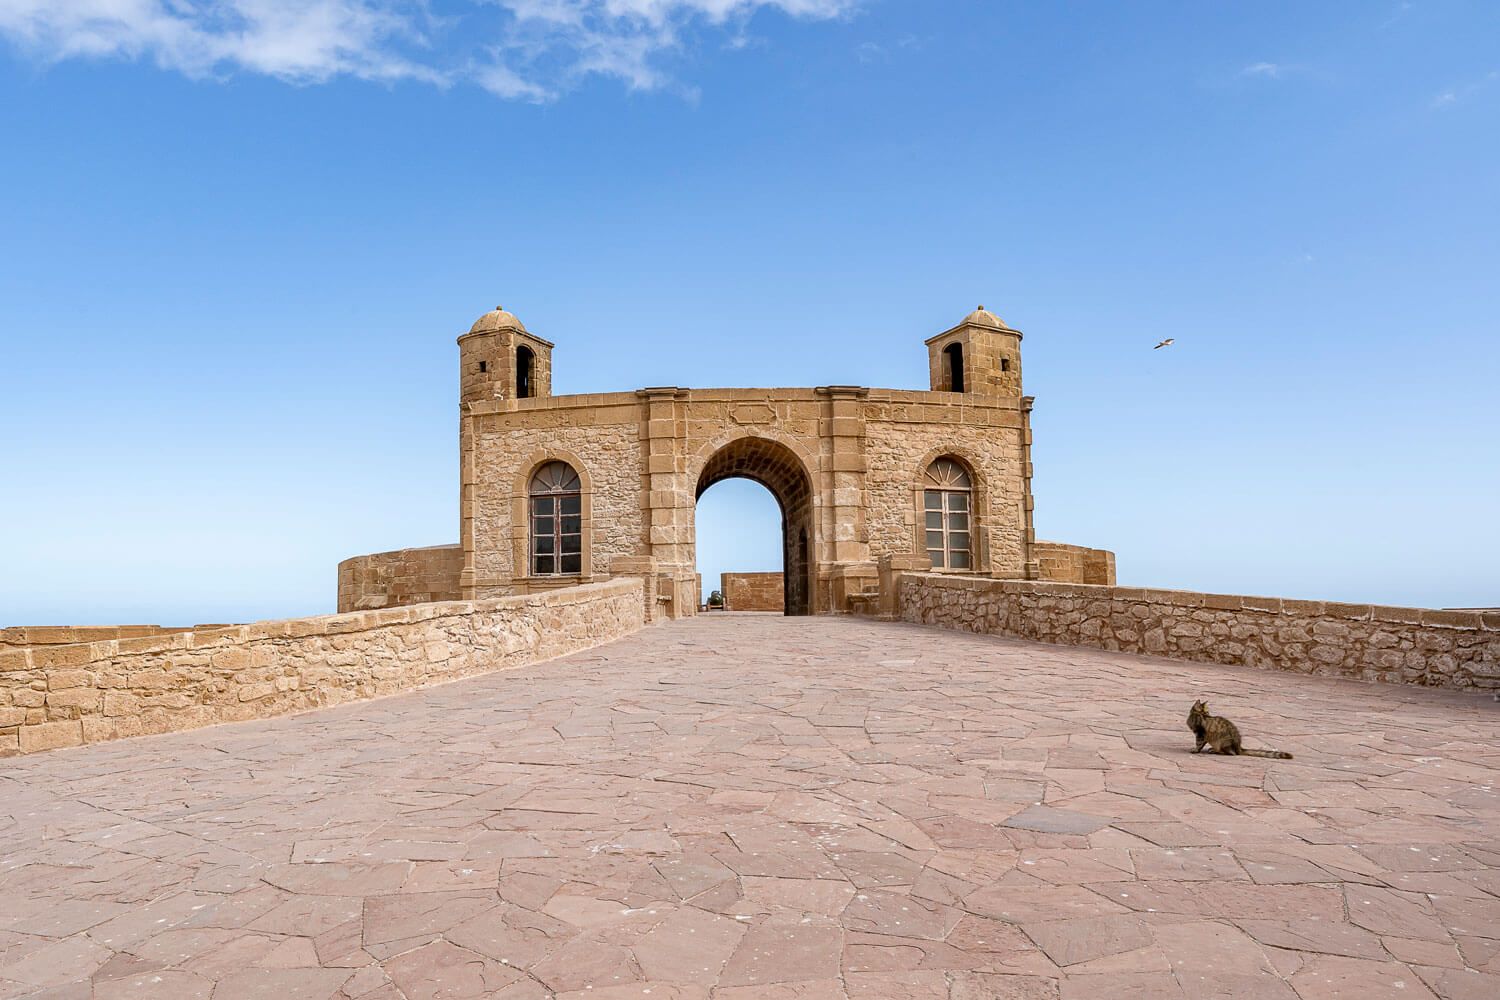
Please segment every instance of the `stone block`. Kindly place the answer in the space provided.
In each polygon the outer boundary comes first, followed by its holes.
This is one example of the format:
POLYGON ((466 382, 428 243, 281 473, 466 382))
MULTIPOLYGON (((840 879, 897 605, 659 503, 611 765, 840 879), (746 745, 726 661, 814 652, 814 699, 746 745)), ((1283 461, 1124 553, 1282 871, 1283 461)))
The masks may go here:
POLYGON ((1450 628, 1466 628, 1477 629, 1481 627, 1480 613, 1475 611, 1439 610, 1428 609, 1421 612, 1421 625, 1450 628))
POLYGON ((115 738, 115 725, 113 720, 96 716, 90 716, 80 719, 84 743, 95 743, 109 740, 115 738))
POLYGON ((105 716, 127 716, 132 715, 139 711, 140 703, 139 696, 126 692, 109 691, 104 694, 102 711, 105 716))
POLYGON ((1321 601, 1282 599, 1282 610, 1283 614, 1311 617, 1318 617, 1324 615, 1325 603, 1321 601))
POLYGON ((80 670, 59 670, 48 673, 47 679, 48 690, 57 691, 93 685, 93 680, 92 676, 88 671, 80 670))
POLYGON ((19 731, 19 752, 26 753, 79 745, 83 744, 83 729, 80 721, 49 722, 33 725, 23 726, 19 731))
POLYGON ((92 688, 74 688, 66 690, 53 692, 46 695, 46 707, 51 708, 75 708, 85 712, 97 712, 102 696, 100 692, 92 688))
POLYGON ((76 644, 59 646, 35 647, 31 649, 31 665, 32 669, 47 670, 83 665, 90 662, 90 647, 86 644, 76 644))
POLYGON ((1244 598, 1238 595, 1210 594, 1204 594, 1204 608, 1219 610, 1240 610, 1243 606, 1244 598))

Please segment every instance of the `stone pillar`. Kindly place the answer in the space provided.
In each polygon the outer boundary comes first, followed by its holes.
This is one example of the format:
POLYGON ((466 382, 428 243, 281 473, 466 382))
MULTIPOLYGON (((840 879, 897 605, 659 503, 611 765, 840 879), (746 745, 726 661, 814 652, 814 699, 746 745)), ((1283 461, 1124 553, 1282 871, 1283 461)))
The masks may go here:
POLYGON ((646 540, 650 555, 656 560, 663 583, 660 596, 667 597, 666 613, 673 618, 696 614, 691 528, 694 499, 690 486, 686 485, 685 422, 680 407, 688 391, 678 387, 649 387, 636 392, 642 403, 641 434, 646 499, 646 540))
POLYGON ((865 401, 870 390, 861 386, 819 386, 815 391, 820 397, 819 433, 822 453, 821 507, 817 512, 819 542, 814 557, 816 568, 812 613, 847 610, 847 600, 850 575, 874 581, 874 568, 870 558, 865 514, 868 503, 865 485, 867 462, 865 447, 865 401), (853 568, 860 563, 867 574, 853 568))
POLYGON ((659 598, 659 584, 658 562, 655 558, 648 556, 614 556, 610 562, 610 573, 612 577, 639 577, 643 582, 644 616, 648 624, 657 621, 663 614, 663 605, 659 598))
POLYGON ((879 593, 878 615, 881 619, 893 620, 899 617, 899 608, 897 586, 900 574, 904 572, 927 572, 931 570, 931 560, 926 554, 904 553, 881 555, 877 561, 879 593))
POLYGON ((1034 397, 1024 395, 1021 399, 1021 467, 1023 486, 1023 579, 1034 580, 1039 578, 1039 564, 1033 552, 1034 538, 1033 518, 1034 500, 1031 487, 1033 468, 1031 457, 1032 433, 1030 426, 1030 417, 1034 404, 1034 397))

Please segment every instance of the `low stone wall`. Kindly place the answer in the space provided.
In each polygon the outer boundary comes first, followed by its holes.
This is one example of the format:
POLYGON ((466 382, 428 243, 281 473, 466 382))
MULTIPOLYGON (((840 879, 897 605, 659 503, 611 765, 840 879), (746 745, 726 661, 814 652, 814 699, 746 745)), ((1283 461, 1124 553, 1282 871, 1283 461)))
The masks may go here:
POLYGON ((1116 585, 1115 554, 1111 551, 1039 540, 1032 543, 1032 559, 1038 563, 1038 579, 1042 581, 1112 586, 1116 585))
POLYGON ((228 627, 227 623, 218 623, 175 627, 150 625, 84 626, 16 626, 0 628, 0 651, 38 646, 84 643, 119 639, 157 636, 204 629, 228 627))
POLYGON ((1446 611, 1148 589, 1041 583, 910 573, 897 577, 897 617, 910 622, 1058 644, 1084 646, 1208 662, 1290 670, 1310 674, 1464 689, 1500 690, 1500 612, 1446 611))
POLYGON ((640 629, 644 621, 643 585, 640 579, 622 579, 543 593, 475 602, 451 602, 254 624, 171 635, 0 651, 0 756, 279 715, 379 696, 542 660, 608 642, 640 629))
POLYGON ((755 573, 721 573, 721 589, 725 602, 725 611, 750 611, 785 612, 784 574, 777 572, 755 573))
POLYGON ((363 555, 345 560, 338 565, 337 609, 340 613, 463 599, 460 584, 463 556, 460 545, 452 544, 363 555))

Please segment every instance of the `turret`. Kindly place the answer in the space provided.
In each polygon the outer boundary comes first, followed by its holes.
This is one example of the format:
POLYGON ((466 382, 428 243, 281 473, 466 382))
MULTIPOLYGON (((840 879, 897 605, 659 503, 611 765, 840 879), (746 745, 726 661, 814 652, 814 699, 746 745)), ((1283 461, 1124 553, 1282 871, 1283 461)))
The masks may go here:
POLYGON ((999 396, 1020 397, 1022 393, 1020 341, 1023 333, 1007 326, 1000 318, 980 306, 956 326, 927 340, 932 391, 963 392, 999 396))
POLYGON ((475 321, 468 333, 458 338, 461 367, 461 402, 475 402, 499 398, 509 400, 551 396, 551 355, 553 344, 529 333, 517 317, 498 306, 475 321))

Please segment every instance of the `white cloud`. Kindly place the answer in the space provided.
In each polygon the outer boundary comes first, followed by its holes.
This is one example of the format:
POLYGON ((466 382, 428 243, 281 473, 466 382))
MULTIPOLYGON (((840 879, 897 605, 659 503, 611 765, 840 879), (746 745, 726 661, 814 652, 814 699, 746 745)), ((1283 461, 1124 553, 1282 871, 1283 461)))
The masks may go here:
POLYGON ((1268 62, 1258 62, 1247 66, 1241 71, 1241 75, 1248 76, 1259 76, 1271 78, 1278 78, 1285 72, 1284 67, 1268 62))
POLYGON ((734 45, 752 16, 766 10, 805 20, 824 20, 851 14, 858 0, 470 0, 455 13, 433 14, 425 0, 0 0, 0 34, 28 53, 47 62, 86 57, 143 60, 197 78, 242 71, 263 74, 296 83, 315 83, 341 76, 384 81, 414 79, 444 86, 469 81, 502 97, 539 101, 558 96, 592 73, 617 78, 632 89, 655 90, 673 81, 661 62, 670 53, 683 51, 704 31, 728 32, 734 45))

